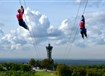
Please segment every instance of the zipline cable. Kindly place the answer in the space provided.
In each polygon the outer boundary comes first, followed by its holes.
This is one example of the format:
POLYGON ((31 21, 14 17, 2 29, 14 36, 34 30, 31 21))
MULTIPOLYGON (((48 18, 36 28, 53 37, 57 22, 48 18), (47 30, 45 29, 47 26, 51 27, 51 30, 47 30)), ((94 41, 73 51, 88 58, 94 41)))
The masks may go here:
MULTIPOLYGON (((74 36, 71 42, 70 50, 71 52, 71 49, 76 37, 76 35, 78 32, 78 28, 77 26, 75 33, 74 31, 74 36)), ((74 25, 76 25, 76 22, 80 8, 82 1, 83 0, 81 0, 77 13, 75 19, 74 25)), ((87 6, 88 0, 87 0, 83 13, 84 14, 87 6)), ((26 6, 25 0, 24 0, 25 6, 26 6)), ((68 52, 68 54, 69 54, 69 53, 68 52)))
MULTIPOLYGON (((78 30, 78 27, 76 26, 76 21, 77 21, 78 14, 80 10, 81 4, 82 3, 82 0, 80 1, 78 9, 77 9, 76 17, 75 16, 74 23, 72 24, 77 27, 76 28, 73 34, 74 36, 73 36, 73 39, 71 39, 71 42, 70 42, 71 43, 69 49, 67 49, 67 55, 66 55, 66 58, 68 58, 69 54, 72 48, 73 42, 75 41, 75 38, 78 30)), ((72 38, 72 37, 71 38, 72 38)))
MULTIPOLYGON (((71 51, 73 43, 75 42, 76 35, 78 32, 79 28, 77 26, 75 34, 74 33, 74 37, 71 44, 69 52, 71 51)), ((88 0, 87 0, 85 6, 84 11, 83 9, 83 13, 82 16, 84 14, 88 3, 88 0)), ((74 26, 76 23, 76 19, 77 19, 80 8, 80 5, 77 13, 77 17, 76 15, 74 26)), ((82 1, 83 0, 81 0, 80 4, 81 6, 82 1)), ((68 54, 69 54, 69 53, 68 52, 68 54)), ((68 56, 68 55, 67 54, 67 56, 68 56)))
POLYGON ((84 15, 88 2, 88 0, 87 0, 85 6, 84 10, 82 15, 84 15))
MULTIPOLYGON (((35 38, 33 38, 33 36, 31 34, 30 29, 29 31, 30 37, 32 38, 32 42, 34 47, 36 50, 35 46, 36 47, 34 43, 35 41, 34 42, 35 38)), ((32 27, 32 24, 31 23, 27 21, 25 13, 24 16, 26 23, 29 23, 32 27)), ((27 6, 25 0, 24 0, 25 8, 27 8, 27 6)), ((38 52, 37 54, 37 50, 36 51, 36 54, 39 58, 38 52)), ((21 7, 22 5, 21 0, 19 0, 20 2, 21 7)), ((33 31, 32 33, 34 34, 33 31)))
MULTIPOLYGON (((36 46, 35 41, 36 41, 34 37, 33 39, 33 35, 32 37, 31 33, 34 34, 34 32, 30 32, 29 30, 30 36, 32 39, 33 45, 35 49, 36 52, 36 56, 39 57, 39 55, 35 47, 36 47, 35 44, 36 46)), ((25 8, 27 8, 27 6, 25 0, 24 1, 25 8)), ((32 26, 33 25, 29 22, 26 23, 28 23, 32 26)), ((29 21, 31 21, 31 17, 30 16, 29 21)), ((28 15, 28 14, 27 13, 27 15, 28 15)), ((25 15, 25 17, 26 17, 26 16, 25 15)))
MULTIPOLYGON (((38 56, 41 57, 42 56, 38 50, 38 56)), ((26 1, 24 0, 25 7, 27 7, 26 1)), ((48 45, 50 42, 50 40, 48 40, 48 45)), ((31 21, 31 16, 30 19, 31 21)), ((34 32, 33 31, 33 33, 34 33, 34 32)), ((34 39, 35 39, 35 38, 34 37, 34 39)), ((38 48, 38 47, 37 46, 37 48, 38 48)), ((37 50, 36 49, 36 51, 37 51, 37 50)))
MULTIPOLYGON (((37 41, 38 38, 33 38, 33 42, 34 42, 33 45, 34 45, 34 47, 36 47, 37 49, 36 49, 36 53, 38 57, 41 57, 42 55, 40 54, 40 51, 38 51, 39 48, 38 49, 37 42, 34 41, 37 41), (35 42, 36 44, 34 44, 35 42), (35 45, 36 45, 36 46, 35 45), (37 46, 37 47, 36 46, 37 46)), ((24 0, 25 7, 27 8, 27 4, 26 4, 26 1, 24 0)), ((32 18, 30 17, 30 19, 29 20, 31 21, 32 18)), ((32 24, 29 22, 32 27, 32 24)), ((34 34, 34 32, 32 32, 34 34)))
POLYGON ((22 5, 21 0, 19 0, 20 5, 22 5))
POLYGON ((26 8, 27 7, 26 2, 25 0, 24 0, 24 4, 26 8))
MULTIPOLYGON (((7 54, 5 54, 6 56, 9 55, 10 52, 11 54, 12 50, 9 51, 5 53, 7 54)), ((19 0, 19 4, 21 5, 21 1, 19 0)))

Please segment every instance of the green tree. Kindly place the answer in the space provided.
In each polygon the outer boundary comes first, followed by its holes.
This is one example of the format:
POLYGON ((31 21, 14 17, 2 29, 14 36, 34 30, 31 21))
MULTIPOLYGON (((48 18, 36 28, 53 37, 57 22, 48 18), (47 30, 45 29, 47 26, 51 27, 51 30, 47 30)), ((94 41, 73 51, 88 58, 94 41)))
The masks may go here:
POLYGON ((21 65, 21 70, 24 71, 31 71, 31 66, 29 65, 23 64, 25 65, 21 65))
POLYGON ((41 66, 47 70, 47 69, 52 70, 53 66, 54 66, 53 61, 49 61, 48 59, 45 59, 41 61, 41 66))
POLYGON ((71 76, 72 72, 70 69, 71 68, 65 65, 59 64, 57 67, 57 71, 56 69, 57 73, 57 76, 71 76))
POLYGON ((21 69, 20 65, 18 64, 12 64, 11 66, 11 70, 13 70, 17 71, 21 69))
POLYGON ((36 63, 35 59, 32 58, 29 62, 29 65, 34 66, 36 66, 36 63))
POLYGON ((3 71, 3 67, 0 63, 0 71, 3 71))

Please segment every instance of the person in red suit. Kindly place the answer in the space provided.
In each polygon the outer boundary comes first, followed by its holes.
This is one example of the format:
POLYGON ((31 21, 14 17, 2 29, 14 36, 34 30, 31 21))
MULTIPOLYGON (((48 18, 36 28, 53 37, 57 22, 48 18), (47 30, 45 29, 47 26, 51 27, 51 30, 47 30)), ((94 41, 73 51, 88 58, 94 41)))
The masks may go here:
POLYGON ((29 29, 24 20, 23 19, 24 10, 23 6, 20 7, 22 8, 17 10, 18 14, 16 15, 19 25, 24 28, 28 30, 29 30, 29 29))
POLYGON ((82 18, 79 25, 80 25, 80 32, 83 39, 84 39, 84 35, 87 39, 87 31, 85 27, 85 19, 83 14, 82 17, 82 18))

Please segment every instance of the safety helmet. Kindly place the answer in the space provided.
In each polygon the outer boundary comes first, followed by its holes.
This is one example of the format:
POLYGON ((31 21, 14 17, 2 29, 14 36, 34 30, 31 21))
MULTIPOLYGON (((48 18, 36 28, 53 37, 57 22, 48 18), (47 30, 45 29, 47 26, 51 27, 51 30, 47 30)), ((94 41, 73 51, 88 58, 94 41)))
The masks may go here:
POLYGON ((16 10, 19 12, 17 13, 21 13, 21 9, 16 10))

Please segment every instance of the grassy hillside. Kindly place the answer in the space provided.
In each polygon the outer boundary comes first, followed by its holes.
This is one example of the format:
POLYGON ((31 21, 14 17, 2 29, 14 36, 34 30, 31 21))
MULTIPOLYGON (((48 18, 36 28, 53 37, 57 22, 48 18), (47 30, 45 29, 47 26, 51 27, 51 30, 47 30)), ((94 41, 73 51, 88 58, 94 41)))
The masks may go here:
POLYGON ((44 72, 40 71, 41 72, 37 72, 36 71, 35 76, 55 76, 55 74, 53 73, 44 72))
POLYGON ((1 73, 0 71, 0 76, 55 76, 54 73, 42 72, 43 71, 37 72, 30 72, 32 71, 28 72, 18 71, 6 71, 4 72, 3 70, 1 73))

